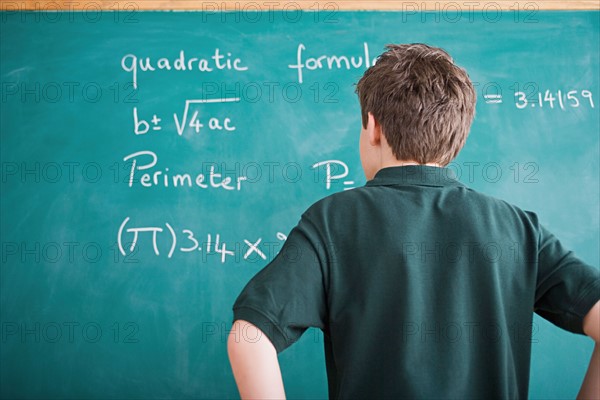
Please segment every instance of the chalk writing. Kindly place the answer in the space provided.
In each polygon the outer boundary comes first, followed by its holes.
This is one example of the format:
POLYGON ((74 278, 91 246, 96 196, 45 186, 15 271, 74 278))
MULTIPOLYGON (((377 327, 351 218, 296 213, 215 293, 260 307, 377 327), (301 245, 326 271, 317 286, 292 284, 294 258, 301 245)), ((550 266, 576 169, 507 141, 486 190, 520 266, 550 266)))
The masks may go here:
MULTIPOLYGON (((347 164, 342 161, 336 160, 327 160, 313 164, 312 167, 315 171, 315 177, 318 182, 320 180, 318 176, 320 167, 324 167, 325 171, 325 188, 330 191, 332 182, 338 180, 342 179, 348 176, 349 170, 347 164), (337 169, 341 168, 341 172, 337 173, 337 169)), ((354 185, 354 181, 349 180, 342 183, 346 186, 343 190, 350 190, 355 186, 348 186, 350 185, 354 185)))
POLYGON ((219 233, 207 233, 204 240, 197 237, 194 231, 188 228, 177 230, 166 221, 163 226, 147 226, 127 227, 131 220, 129 216, 121 222, 117 235, 117 243, 119 251, 123 256, 136 253, 142 236, 150 238, 152 251, 155 256, 165 256, 171 259, 176 252, 185 253, 202 252, 206 255, 214 254, 219 256, 221 263, 225 263, 232 256, 234 260, 255 261, 263 261, 277 253, 287 236, 281 232, 277 232, 274 236, 275 241, 271 242, 263 241, 263 237, 249 239, 245 238, 241 241, 236 241, 234 245, 229 246, 219 233), (159 242, 164 240, 169 250, 161 253, 159 242), (127 241, 126 235, 130 236, 131 240, 127 241))
POLYGON ((298 44, 297 51, 296 64, 292 64, 288 65, 288 68, 297 70, 298 82, 303 84, 303 70, 305 69, 313 71, 314 70, 326 69, 330 70, 335 69, 343 69, 350 70, 351 68, 356 69, 365 69, 376 63, 376 58, 372 59, 371 60, 368 45, 365 41, 363 44, 363 55, 349 57, 344 55, 340 56, 334 55, 322 55, 315 57, 303 58, 303 52, 307 49, 303 43, 298 44))
POLYGON ((187 58, 184 50, 179 51, 179 57, 172 59, 165 57, 159 58, 154 60, 149 57, 139 57, 133 54, 128 54, 123 57, 121 61, 121 66, 124 71, 131 73, 134 89, 138 89, 138 76, 140 72, 153 72, 157 70, 194 71, 209 73, 218 70, 224 70, 245 71, 249 68, 243 65, 241 58, 234 58, 230 52, 221 53, 220 49, 216 48, 210 57, 195 57, 187 58))
POLYGON ((157 169, 150 173, 143 173, 138 177, 137 172, 154 168, 158 162, 158 158, 157 154, 149 150, 143 150, 128 155, 124 157, 123 161, 127 161, 131 160, 131 166, 129 176, 128 186, 133 187, 135 182, 144 187, 162 186, 165 187, 192 187, 222 189, 230 191, 240 191, 242 188, 242 182, 248 179, 244 176, 225 176, 217 171, 214 165, 210 165, 210 170, 208 176, 203 173, 183 173, 171 174, 169 168, 157 169), (141 162, 142 158, 145 162, 141 162))

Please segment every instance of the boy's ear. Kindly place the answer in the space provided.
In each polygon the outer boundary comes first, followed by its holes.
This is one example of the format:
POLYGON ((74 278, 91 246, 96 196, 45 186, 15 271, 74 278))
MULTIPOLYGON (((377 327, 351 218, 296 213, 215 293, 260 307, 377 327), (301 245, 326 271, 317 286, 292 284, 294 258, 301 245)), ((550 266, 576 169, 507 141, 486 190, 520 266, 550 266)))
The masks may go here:
POLYGON ((375 146, 380 145, 381 141, 381 126, 374 116, 370 111, 368 114, 367 129, 366 127, 370 145, 375 146))

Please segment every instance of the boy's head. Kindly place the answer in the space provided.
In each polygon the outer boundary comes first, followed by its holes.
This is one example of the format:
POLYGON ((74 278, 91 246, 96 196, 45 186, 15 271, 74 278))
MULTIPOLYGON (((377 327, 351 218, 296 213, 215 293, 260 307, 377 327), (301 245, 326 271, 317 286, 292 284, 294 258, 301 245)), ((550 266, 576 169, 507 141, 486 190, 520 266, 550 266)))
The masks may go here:
POLYGON ((377 146, 381 144, 394 160, 419 164, 435 164, 445 166, 456 157, 466 140, 475 112, 476 95, 472 84, 465 70, 454 64, 450 55, 441 49, 422 44, 386 45, 387 50, 379 57, 376 63, 367 70, 357 84, 356 91, 359 97, 362 113, 361 158, 368 180, 382 167, 381 159, 385 156, 377 146))

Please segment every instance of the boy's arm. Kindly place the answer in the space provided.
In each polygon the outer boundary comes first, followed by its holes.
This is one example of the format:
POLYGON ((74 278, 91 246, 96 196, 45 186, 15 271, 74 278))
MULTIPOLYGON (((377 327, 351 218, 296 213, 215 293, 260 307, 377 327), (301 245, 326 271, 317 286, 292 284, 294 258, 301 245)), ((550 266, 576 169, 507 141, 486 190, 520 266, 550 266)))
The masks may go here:
POLYGON ((233 305, 233 326, 228 339, 228 352, 233 372, 242 398, 285 398, 285 394, 277 355, 297 341, 308 328, 313 327, 325 330, 328 323, 327 305, 328 269, 329 258, 326 249, 326 244, 321 233, 311 221, 307 211, 302 217, 297 226, 292 229, 281 249, 270 263, 256 274, 245 286, 233 305))
POLYGON ((584 319, 583 324, 584 333, 592 338, 595 342, 595 347, 593 351, 589 366, 580 390, 577 399, 600 399, 600 302, 597 302, 587 314, 584 319))
POLYGON ((228 353, 235 380, 242 399, 286 399, 276 349, 266 335, 254 325, 244 320, 235 320, 228 338, 228 353))

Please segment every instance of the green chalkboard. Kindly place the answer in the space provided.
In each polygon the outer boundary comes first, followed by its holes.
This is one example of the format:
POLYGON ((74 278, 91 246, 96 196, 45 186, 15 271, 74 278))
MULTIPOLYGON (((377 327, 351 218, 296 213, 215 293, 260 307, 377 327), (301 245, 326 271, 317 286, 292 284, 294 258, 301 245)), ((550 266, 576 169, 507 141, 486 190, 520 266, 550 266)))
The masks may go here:
MULTIPOLYGON (((599 265, 599 13, 538 11, 478 12, 289 12, 254 13, 142 12, 130 13, 0 13, 1 139, 1 396, 10 398, 228 398, 238 396, 226 354, 226 338, 231 325, 231 306, 245 283, 275 255, 303 211, 319 198, 365 183, 357 151, 361 116, 353 85, 388 43, 424 42, 445 48, 467 70, 478 88, 477 114, 466 147, 451 166, 469 186, 538 213, 542 222, 589 264, 599 265)), ((533 398, 573 398, 578 391, 592 348, 590 339, 564 332, 535 316, 530 393, 533 398)), ((300 341, 279 356, 289 398, 326 398, 326 380, 320 331, 310 329, 300 341)))

